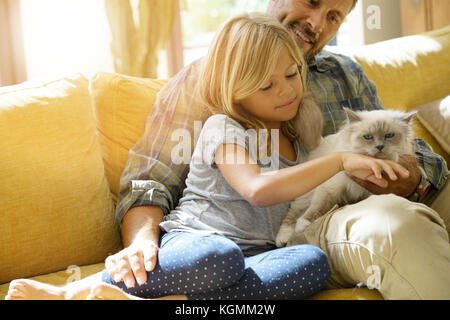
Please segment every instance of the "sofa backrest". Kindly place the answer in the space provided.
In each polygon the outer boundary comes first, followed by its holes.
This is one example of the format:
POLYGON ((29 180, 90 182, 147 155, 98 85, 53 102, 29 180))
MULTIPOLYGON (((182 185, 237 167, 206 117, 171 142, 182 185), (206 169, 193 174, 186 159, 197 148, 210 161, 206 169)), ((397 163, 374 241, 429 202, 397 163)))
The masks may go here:
POLYGON ((16 86, 1 88, 0 96, 0 284, 13 279, 43 274, 64 269, 71 265, 82 265, 103 262, 106 257, 120 249, 120 238, 114 218, 114 205, 106 178, 88 88, 88 80, 80 75, 47 82, 30 82, 16 86))

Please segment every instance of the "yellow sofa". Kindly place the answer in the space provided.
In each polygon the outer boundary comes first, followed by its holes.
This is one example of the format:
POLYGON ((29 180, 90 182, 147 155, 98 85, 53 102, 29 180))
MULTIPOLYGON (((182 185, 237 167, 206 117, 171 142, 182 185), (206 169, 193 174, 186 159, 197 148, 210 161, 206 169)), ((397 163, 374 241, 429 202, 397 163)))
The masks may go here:
MULTIPOLYGON (((114 209, 117 199, 120 176, 127 159, 127 153, 143 132, 146 117, 164 80, 141 79, 109 73, 98 73, 89 80, 80 74, 49 81, 28 82, 15 86, 0 88, 0 299, 4 299, 10 281, 17 278, 30 278, 51 284, 62 285, 102 270, 104 259, 121 248, 120 237, 114 218, 114 209)), ((366 73, 377 85, 381 99, 387 108, 411 110, 450 94, 450 27, 438 31, 416 36, 401 38, 359 48, 336 49, 351 56, 361 63, 366 73)), ((450 120, 442 115, 444 123, 438 129, 432 128, 438 121, 421 120, 417 122, 416 134, 424 139, 449 162, 449 135, 439 136, 450 120)), ((382 299, 381 294, 363 287, 334 290, 324 290, 312 299, 382 299)))

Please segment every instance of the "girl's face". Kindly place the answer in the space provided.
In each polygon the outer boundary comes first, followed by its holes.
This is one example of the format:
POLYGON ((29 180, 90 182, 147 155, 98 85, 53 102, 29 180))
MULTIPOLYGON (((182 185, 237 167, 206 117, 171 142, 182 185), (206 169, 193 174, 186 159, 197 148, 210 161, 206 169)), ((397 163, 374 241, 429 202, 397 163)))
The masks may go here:
POLYGON ((268 129, 280 129, 281 121, 287 121, 295 117, 300 103, 303 92, 303 88, 300 73, 297 65, 286 48, 281 51, 281 53, 274 71, 271 77, 258 91, 247 97, 237 101, 248 113, 264 123, 268 129))

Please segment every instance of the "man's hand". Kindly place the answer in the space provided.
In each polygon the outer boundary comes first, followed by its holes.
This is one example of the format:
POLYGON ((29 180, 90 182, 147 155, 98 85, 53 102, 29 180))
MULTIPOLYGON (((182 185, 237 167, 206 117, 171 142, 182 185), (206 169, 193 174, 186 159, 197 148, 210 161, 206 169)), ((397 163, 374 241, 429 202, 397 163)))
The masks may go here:
POLYGON ((135 241, 132 245, 113 255, 108 257, 105 262, 105 266, 113 280, 116 282, 124 281, 127 288, 132 288, 136 284, 135 279, 140 286, 145 283, 147 279, 146 272, 149 272, 153 270, 156 264, 158 247, 150 240, 135 241))
POLYGON ((383 194, 387 194, 392 193, 405 198, 411 195, 415 190, 420 182, 421 178, 421 174, 416 161, 415 157, 410 155, 404 155, 400 157, 398 163, 409 171, 409 178, 400 178, 394 181, 390 179, 387 175, 383 173, 383 178, 388 181, 388 185, 385 189, 375 184, 368 181, 357 178, 349 175, 351 179, 366 189, 370 192, 378 195, 383 194))
POLYGON ((122 229, 122 237, 124 248, 123 250, 107 258, 105 262, 105 266, 112 279, 117 282, 123 281, 128 288, 134 287, 136 282, 141 285, 147 281, 147 273, 153 270, 156 267, 160 229, 159 231, 159 224, 163 219, 163 213, 161 208, 157 206, 144 206, 140 207, 134 207, 127 212, 123 220, 122 229))

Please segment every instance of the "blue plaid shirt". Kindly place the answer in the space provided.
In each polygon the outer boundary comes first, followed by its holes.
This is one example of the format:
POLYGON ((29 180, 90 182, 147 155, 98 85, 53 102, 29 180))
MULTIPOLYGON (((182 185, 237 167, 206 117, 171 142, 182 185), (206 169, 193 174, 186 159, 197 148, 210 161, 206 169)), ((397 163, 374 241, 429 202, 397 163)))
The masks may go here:
MULTIPOLYGON (((324 115, 324 135, 335 133, 346 118, 342 107, 346 107, 356 110, 368 110, 383 109, 382 103, 378 97, 376 87, 364 74, 360 65, 347 57, 331 53, 323 50, 309 64, 309 70, 307 76, 307 87, 312 92, 324 115)), ((167 164, 159 159, 170 159, 170 149, 168 145, 167 137, 164 148, 156 143, 151 154, 159 154, 157 158, 146 157, 147 169, 144 177, 132 175, 140 161, 135 161, 130 157, 127 166, 122 175, 119 201, 116 211, 116 218, 120 225, 124 216, 129 209, 136 206, 151 205, 160 206, 166 215, 175 207, 184 187, 184 183, 188 170, 188 164, 167 164)), ((444 186, 448 175, 447 167, 444 159, 433 152, 429 146, 421 139, 415 139, 415 154, 423 176, 418 187, 434 194, 444 186)), ((176 114, 171 108, 162 105, 157 107, 153 107, 151 112, 163 112, 166 120, 173 125, 173 120, 176 114)), ((179 116, 176 121, 180 128, 193 128, 189 123, 181 123, 200 119, 179 116)), ((168 123, 152 123, 159 135, 170 137, 170 132, 158 133, 168 129, 168 123)), ((416 193, 409 199, 415 201, 423 200, 423 193, 420 197, 416 193)))

